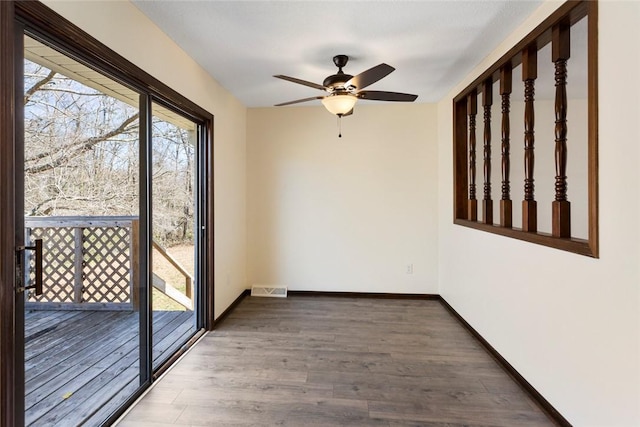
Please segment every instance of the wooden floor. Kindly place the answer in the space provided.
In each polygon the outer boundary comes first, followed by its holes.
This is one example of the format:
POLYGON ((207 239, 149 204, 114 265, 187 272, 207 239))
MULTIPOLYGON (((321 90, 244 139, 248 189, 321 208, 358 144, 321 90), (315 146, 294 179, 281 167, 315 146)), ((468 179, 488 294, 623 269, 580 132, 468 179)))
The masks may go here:
POLYGON ((505 426, 541 426, 554 425, 536 405, 438 301, 430 301, 292 296, 286 299, 247 297, 216 331, 206 335, 128 414, 118 427, 218 426, 386 426, 390 427, 480 425, 505 426))
MULTIPOLYGON (((27 426, 76 426, 87 420, 86 426, 99 425, 139 387, 139 313, 119 311, 32 311, 25 314, 25 420, 27 426)), ((158 363, 168 357, 176 342, 182 343, 194 331, 192 312, 176 311, 155 311, 154 316, 154 362, 158 363)))

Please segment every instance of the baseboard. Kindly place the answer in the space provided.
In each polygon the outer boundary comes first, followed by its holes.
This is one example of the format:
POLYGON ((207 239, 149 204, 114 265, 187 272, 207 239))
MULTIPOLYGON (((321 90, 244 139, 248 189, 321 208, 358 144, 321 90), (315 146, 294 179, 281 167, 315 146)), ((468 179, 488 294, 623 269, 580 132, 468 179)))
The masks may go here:
POLYGON ((548 401, 520 374, 488 341, 465 320, 445 299, 440 296, 440 300, 442 304, 482 345, 496 361, 524 390, 549 417, 563 427, 571 427, 572 425, 554 408, 552 404, 548 401))
POLYGON ((352 292, 342 292, 320 291, 302 291, 288 290, 288 296, 298 296, 317 297, 321 296, 330 297, 361 298, 392 299, 432 300, 439 300, 440 296, 437 294, 412 294, 390 293, 374 293, 352 292))
POLYGON ((229 306, 219 317, 214 320, 211 330, 213 330, 223 322, 228 315, 231 314, 244 298, 250 295, 251 291, 250 289, 245 289, 229 306))
MULTIPOLYGON (((288 290, 288 296, 317 297, 327 296, 331 297, 362 298, 393 299, 437 300, 452 314, 469 333, 477 339, 480 343, 494 359, 520 386, 549 417, 559 425, 565 427, 573 426, 551 404, 477 331, 439 294, 407 294, 385 293, 339 292, 313 291, 294 291, 288 290)), ((250 295, 251 290, 246 288, 238 297, 214 322, 214 328, 222 322, 240 303, 244 298, 250 295)))

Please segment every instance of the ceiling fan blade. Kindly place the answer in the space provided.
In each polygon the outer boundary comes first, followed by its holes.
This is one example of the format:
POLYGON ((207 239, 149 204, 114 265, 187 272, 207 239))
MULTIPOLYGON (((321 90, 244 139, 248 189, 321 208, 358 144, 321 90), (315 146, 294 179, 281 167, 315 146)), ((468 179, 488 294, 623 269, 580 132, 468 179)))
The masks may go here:
POLYGON ((395 70, 395 68, 388 65, 389 64, 382 63, 359 74, 353 77, 345 83, 345 87, 354 86, 359 90, 364 88, 378 81, 386 76, 395 70))
POLYGON ((275 75, 272 77, 274 77, 295 83, 314 88, 320 90, 324 91, 326 90, 324 86, 311 82, 291 77, 282 75, 275 75))
POLYGON ((300 103, 325 98, 322 96, 314 96, 316 97, 311 97, 287 102, 274 105, 275 106, 283 106, 300 103))
POLYGON ((371 100, 385 101, 408 102, 412 102, 417 99, 418 95, 402 93, 382 91, 361 91, 356 94, 358 98, 362 99, 371 100))

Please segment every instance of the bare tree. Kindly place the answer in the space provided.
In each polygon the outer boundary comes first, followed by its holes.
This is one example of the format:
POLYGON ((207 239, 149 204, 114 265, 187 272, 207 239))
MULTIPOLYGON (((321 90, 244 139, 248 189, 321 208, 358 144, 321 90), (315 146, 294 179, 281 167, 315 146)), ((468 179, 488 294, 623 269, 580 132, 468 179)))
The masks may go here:
MULTIPOLYGON (((139 113, 137 109, 119 100, 32 62, 25 60, 25 205, 28 215, 139 215, 139 113)), ((188 131, 154 116, 152 147, 153 154, 152 165, 154 197, 154 237, 165 244, 187 241, 193 238, 193 213, 194 199, 193 169, 194 147, 188 131)))

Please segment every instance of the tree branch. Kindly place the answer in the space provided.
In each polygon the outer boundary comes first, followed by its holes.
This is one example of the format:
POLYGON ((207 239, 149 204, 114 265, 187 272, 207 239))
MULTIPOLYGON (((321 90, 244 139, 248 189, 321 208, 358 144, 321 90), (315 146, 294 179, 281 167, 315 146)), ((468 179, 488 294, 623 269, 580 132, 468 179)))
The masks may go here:
POLYGON ((50 71, 50 73, 45 77, 37 82, 30 88, 25 92, 24 99, 24 104, 25 106, 33 94, 53 79, 57 73, 54 71, 50 71))
POLYGON ((62 165, 72 159, 88 151, 98 144, 127 131, 132 123, 138 119, 139 112, 124 121, 116 128, 102 135, 96 137, 92 137, 45 152, 26 158, 25 162, 41 160, 45 158, 52 158, 58 156, 50 162, 44 163, 24 168, 26 173, 39 173, 62 165))

